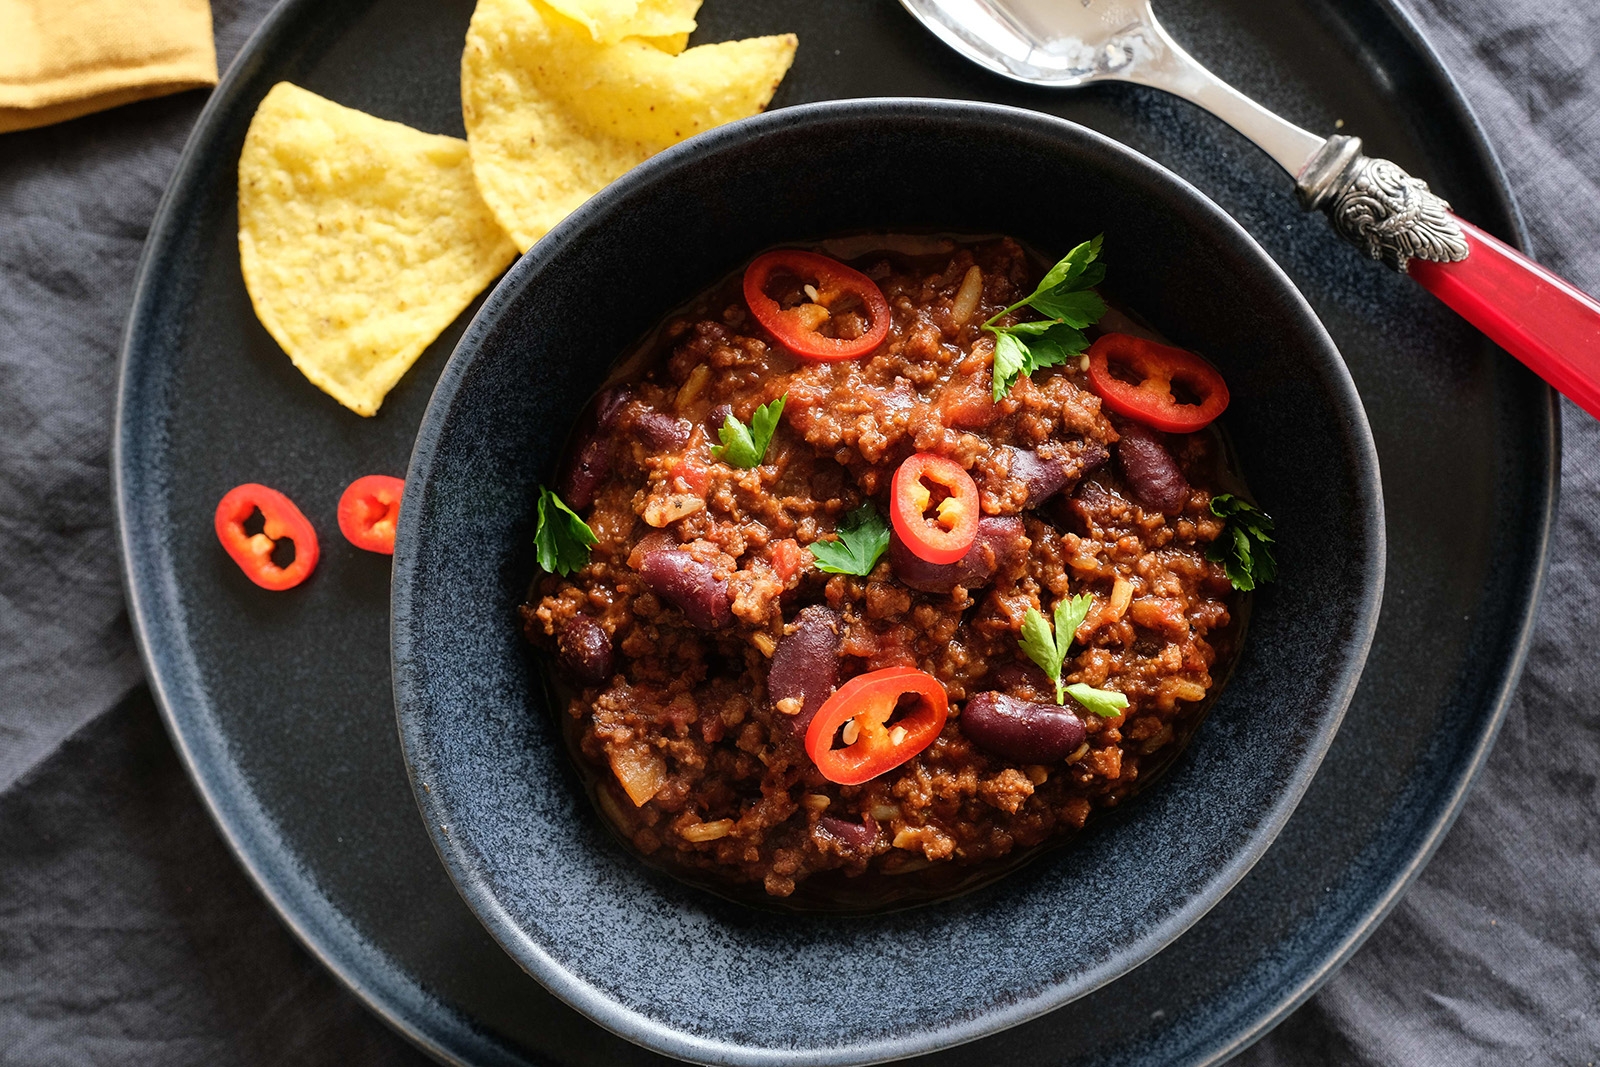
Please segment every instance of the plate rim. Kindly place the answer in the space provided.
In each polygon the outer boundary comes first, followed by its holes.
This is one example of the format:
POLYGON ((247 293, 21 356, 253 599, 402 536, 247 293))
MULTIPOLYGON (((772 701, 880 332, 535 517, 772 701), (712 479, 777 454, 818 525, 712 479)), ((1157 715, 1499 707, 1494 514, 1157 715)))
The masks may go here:
MULTIPOLYGON (((134 561, 126 467, 128 412, 141 329, 155 286, 151 267, 180 224, 175 212, 222 114, 237 102, 241 84, 285 33, 284 25, 315 0, 278 0, 240 47, 195 121, 157 206, 138 264, 120 350, 110 456, 110 490, 124 599, 146 678, 168 735, 214 826, 252 883, 300 945, 334 975, 363 1005, 414 1045, 441 1062, 455 1065, 548 1063, 544 1057, 524 1055, 486 1036, 458 1012, 435 999, 408 972, 396 981, 396 965, 353 927, 309 875, 280 854, 257 859, 245 844, 243 828, 230 822, 230 808, 204 770, 175 713, 168 679, 154 668, 162 659, 150 637, 152 608, 142 596, 134 561), (324 928, 343 925, 342 940, 323 934, 324 928), (316 906, 302 908, 308 896, 316 906)), ((1216 1064, 1253 1044, 1302 1004, 1353 955, 1394 908, 1451 828, 1497 737, 1525 663, 1545 583, 1561 474, 1561 425, 1558 393, 1543 387, 1545 475, 1539 485, 1538 544, 1526 554, 1529 591, 1501 684, 1485 710, 1487 724, 1468 759, 1452 769, 1453 787, 1438 792, 1421 848, 1390 877, 1388 886, 1341 937, 1335 951, 1318 959, 1298 985, 1279 996, 1274 1007, 1204 1045, 1188 1063, 1195 1067, 1216 1064)), ((1410 13, 1395 0, 1366 0, 1369 8, 1394 26, 1423 68, 1446 89, 1434 106, 1447 108, 1471 133, 1471 151, 1485 163, 1486 188, 1510 221, 1509 243, 1525 251, 1529 243, 1526 226, 1496 151, 1466 96, 1410 13)))

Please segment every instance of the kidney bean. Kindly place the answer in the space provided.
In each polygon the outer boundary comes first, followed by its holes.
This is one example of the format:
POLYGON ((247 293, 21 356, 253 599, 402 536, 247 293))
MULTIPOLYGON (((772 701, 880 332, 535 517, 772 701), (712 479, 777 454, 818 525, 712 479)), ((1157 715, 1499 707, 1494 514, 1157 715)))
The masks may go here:
POLYGON ((997 572, 1022 558, 1027 549, 1025 529, 1019 516, 987 516, 980 519, 972 546, 961 560, 950 564, 932 564, 920 559, 895 535, 891 537, 888 555, 895 576, 909 588, 928 593, 948 593, 958 586, 976 588, 987 584, 997 572))
POLYGON ((636 568, 647 587, 659 597, 679 609, 691 625, 708 630, 728 625, 732 617, 727 582, 716 577, 711 567, 695 559, 689 553, 659 541, 652 543, 642 541, 636 550, 636 568))
POLYGON ((577 613, 558 631, 557 639, 560 661, 574 675, 587 682, 600 683, 610 678, 613 651, 610 637, 599 623, 585 614, 577 613))
POLYGON ((1057 460, 1044 458, 1037 451, 1014 448, 1010 448, 1010 477, 1026 485, 1028 496, 1024 508, 1034 508, 1064 488, 1071 478, 1067 465, 1057 460))
POLYGON ((1054 443, 1041 450, 1028 450, 1009 447, 1010 457, 1009 476, 1027 486, 1028 496, 1023 508, 1034 509, 1048 501, 1106 462, 1111 454, 1101 443, 1084 439, 1075 439, 1064 444, 1054 443))
POLYGON ((596 399, 594 406, 596 425, 602 430, 609 430, 614 427, 623 408, 633 395, 627 386, 616 386, 602 391, 596 399))
POLYGON ((1140 502, 1168 514, 1180 512, 1192 492, 1189 484, 1166 448, 1153 431, 1137 423, 1129 422, 1118 427, 1121 438, 1117 444, 1117 456, 1124 475, 1131 489, 1140 502))
POLYGON ((1087 475, 1097 469, 1109 460, 1110 452, 1106 447, 1098 442, 1084 440, 1078 454, 1079 467, 1077 472, 1080 478, 1087 475))
POLYGON ((592 506, 599 487, 610 474, 612 466, 612 441, 596 429, 577 447, 570 452, 558 484, 558 492, 569 507, 580 512, 592 506))
POLYGON ((1082 744, 1086 736, 1085 726, 1074 714, 1059 706, 1022 700, 996 692, 987 691, 976 694, 968 701, 959 718, 961 732, 978 747, 1001 758, 1018 763, 1045 764, 1063 760, 1082 744))
POLYGON ((774 704, 783 699, 796 698, 802 701, 801 712, 791 717, 796 734, 804 734, 814 716, 838 684, 839 652, 842 636, 842 619, 827 606, 813 605, 802 609, 796 617, 796 629, 782 637, 773 653, 768 678, 769 695, 774 704))
POLYGON ((650 447, 659 451, 676 451, 686 444, 692 431, 692 426, 688 421, 641 406, 634 418, 634 424, 640 438, 650 447))
POLYGON ((631 396, 627 387, 612 387, 601 392, 589 406, 580 421, 573 446, 568 451, 566 460, 557 481, 557 491, 570 508, 581 511, 591 506, 599 487, 610 474, 612 467, 612 440, 608 433, 613 428, 622 409, 631 396))
POLYGON ((877 837, 878 823, 868 814, 860 824, 831 816, 824 816, 818 819, 818 828, 826 834, 832 837, 852 851, 863 852, 872 849, 877 837))

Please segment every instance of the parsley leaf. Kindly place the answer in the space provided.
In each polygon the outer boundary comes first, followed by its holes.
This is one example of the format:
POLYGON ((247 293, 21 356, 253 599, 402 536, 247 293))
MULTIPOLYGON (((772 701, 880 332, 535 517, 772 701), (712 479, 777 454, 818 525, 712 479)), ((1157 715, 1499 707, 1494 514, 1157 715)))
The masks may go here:
POLYGON ((1060 675, 1064 659, 1056 645, 1049 625, 1041 613, 1030 607, 1025 614, 1019 643, 1023 651, 1040 667, 1057 687, 1057 703, 1062 703, 1060 675))
POLYGON ((1071 356, 1076 356, 1088 347, 1088 342, 1079 330, 1055 321, 1021 323, 1011 327, 991 329, 997 335, 993 371, 993 401, 999 402, 1019 377, 1030 376, 1035 370, 1066 363, 1071 356))
POLYGON ((1082 683, 1076 683, 1066 687, 1066 692, 1087 709, 1100 717, 1107 718, 1114 718, 1130 705, 1125 695, 1114 691, 1097 689, 1082 683))
MULTIPOLYGON (((1074 248, 1046 273, 1036 292, 1054 290, 1071 281, 1084 275, 1094 263, 1102 246, 1103 234, 1074 248)), ((1087 284, 1097 284, 1104 272, 1104 265, 1100 264, 1100 276, 1087 284)))
POLYGON ((1055 631, 1064 662, 1066 653, 1074 639, 1076 631, 1086 619, 1093 606, 1093 598, 1088 594, 1081 594, 1075 597, 1057 600, 1054 609, 1054 617, 1055 631))
POLYGON ((869 501, 846 514, 837 531, 837 541, 814 541, 809 547, 816 561, 817 568, 823 572, 860 575, 869 574, 889 544, 891 531, 873 504, 869 501))
POLYGON ((1212 498, 1210 507, 1214 515, 1228 521, 1224 533, 1207 552, 1208 559, 1222 563, 1233 586, 1240 591, 1249 591, 1261 584, 1274 581, 1277 575, 1276 563, 1269 546, 1274 540, 1269 532, 1275 528, 1271 517, 1252 504, 1230 494, 1218 494, 1212 498))
POLYGON ((995 402, 1002 400, 1019 378, 1045 367, 1059 365, 1090 347, 1081 330, 1098 320, 1107 311, 1104 302, 1092 288, 1105 277, 1105 264, 1096 262, 1104 235, 1078 245, 1049 270, 1033 293, 991 317, 981 328, 995 336, 992 396, 995 402), (993 325, 1000 318, 1025 306, 1044 316, 1044 320, 1005 326, 993 325))
POLYGON ((1042 294, 1031 299, 1030 306, 1049 318, 1061 321, 1067 326, 1080 329, 1095 322, 1105 313, 1106 307, 1101 297, 1091 289, 1084 290, 1042 294))
POLYGON ((725 417, 724 424, 717 432, 722 444, 711 448, 712 455, 732 466, 746 469, 758 466, 762 462, 786 403, 787 393, 775 400, 759 407, 753 412, 751 422, 748 427, 730 413, 725 417))
POLYGON ((1076 631, 1092 609, 1093 599, 1087 593, 1075 597, 1058 599, 1054 608, 1054 633, 1051 625, 1037 609, 1029 608, 1025 614, 1019 643, 1022 649, 1046 674, 1055 686, 1057 704, 1064 703, 1065 690, 1061 680, 1062 670, 1076 631))
POLYGON ((1030 350, 1020 338, 1011 332, 1000 332, 996 334, 992 374, 993 400, 997 403, 1004 397, 1018 377, 1033 370, 1030 350))
POLYGON ((535 542, 538 563, 546 572, 567 576, 589 563, 590 547, 597 543, 598 539, 588 525, 553 492, 541 486, 537 507, 538 517, 535 542))

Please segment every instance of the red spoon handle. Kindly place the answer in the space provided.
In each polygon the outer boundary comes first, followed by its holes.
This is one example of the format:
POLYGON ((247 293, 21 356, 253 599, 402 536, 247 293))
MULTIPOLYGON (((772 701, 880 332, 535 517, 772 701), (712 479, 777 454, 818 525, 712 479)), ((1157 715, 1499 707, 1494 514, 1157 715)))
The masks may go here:
POLYGON ((1465 260, 1444 263, 1413 259, 1408 266, 1412 277, 1482 332, 1594 417, 1600 418, 1600 303, 1507 245, 1466 222, 1456 218, 1471 249, 1465 260))

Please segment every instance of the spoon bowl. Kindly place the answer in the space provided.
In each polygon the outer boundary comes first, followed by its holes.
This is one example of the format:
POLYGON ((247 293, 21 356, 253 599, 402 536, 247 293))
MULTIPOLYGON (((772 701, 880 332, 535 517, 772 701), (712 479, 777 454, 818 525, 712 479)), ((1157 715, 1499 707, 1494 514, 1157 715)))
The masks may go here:
POLYGON ((1120 77, 1133 65, 1154 61, 1164 42, 1148 0, 1092 0, 1076 3, 1059 3, 1052 0, 1016 0, 1003 8, 990 0, 903 0, 904 6, 949 45, 974 62, 1004 76, 1023 82, 1064 88, 1075 87, 1097 79, 1120 77))
POLYGON ((902 0, 903 6, 941 40, 974 63, 1011 80, 1052 88, 1072 88, 1100 80, 1128 81, 1161 89, 1182 97, 1215 114, 1256 142, 1292 175, 1298 175, 1325 140, 1282 119, 1218 79, 1179 46, 1159 24, 1149 0, 941 0, 902 0))

